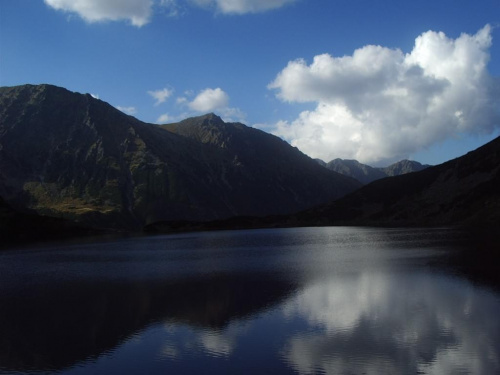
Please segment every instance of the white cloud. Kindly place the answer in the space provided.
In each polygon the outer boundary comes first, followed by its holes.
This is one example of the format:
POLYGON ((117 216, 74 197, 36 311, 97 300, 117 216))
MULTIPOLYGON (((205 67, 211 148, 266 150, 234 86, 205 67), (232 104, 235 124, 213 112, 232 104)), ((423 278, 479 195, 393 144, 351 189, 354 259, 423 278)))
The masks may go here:
POLYGON ((175 115, 172 115, 168 113, 161 114, 156 120, 156 124, 162 124, 173 123, 181 121, 187 118, 192 117, 192 114, 183 112, 184 113, 179 113, 175 115))
POLYGON ((165 102, 173 93, 174 89, 164 88, 158 90, 152 91, 148 91, 148 94, 151 96, 155 99, 155 105, 158 105, 165 102))
POLYGON ((245 122, 246 116, 246 115, 243 111, 238 108, 232 108, 228 107, 222 109, 219 113, 224 122, 245 122))
POLYGON ((246 116, 245 113, 238 108, 229 107, 229 96, 220 88, 210 89, 212 88, 203 89, 191 102, 185 97, 181 97, 177 99, 177 104, 181 105, 185 104, 192 110, 201 113, 217 112, 225 122, 234 122, 236 121, 243 122, 246 116))
POLYGON ((136 108, 132 106, 128 107, 117 106, 116 108, 122 112, 123 112, 129 115, 133 115, 137 113, 137 109, 136 108))
POLYGON ((302 112, 297 119, 290 122, 281 121, 275 125, 274 133, 286 139, 310 156, 330 160, 337 157, 355 159, 367 163, 375 163, 379 161, 394 161, 460 133, 480 134, 489 133, 500 126, 500 84, 498 79, 490 76, 487 70, 491 40, 491 27, 487 25, 474 35, 463 34, 455 39, 448 38, 444 33, 429 31, 420 35, 410 53, 404 54, 401 50, 369 45, 354 51, 352 56, 336 57, 326 54, 315 56, 310 66, 302 59, 289 62, 268 87, 277 90, 277 97, 286 102, 316 102, 315 110, 302 112))
POLYGON ((128 20, 134 26, 141 27, 150 22, 154 10, 170 17, 176 17, 185 13, 187 2, 199 7, 210 8, 214 8, 217 12, 225 14, 242 14, 263 12, 282 7, 299 0, 186 0, 181 1, 177 0, 43 0, 47 5, 57 10, 70 13, 75 13, 87 22, 91 23, 96 22, 128 20))
POLYGON ((176 104, 180 105, 185 104, 189 101, 188 100, 186 97, 178 97, 176 100, 176 104))
POLYGON ((190 0, 198 6, 207 7, 215 7, 219 12, 227 14, 236 14, 257 13, 279 8, 290 3, 296 2, 298 0, 190 0))
POLYGON ((220 109, 227 108, 229 101, 229 97, 222 89, 218 88, 213 89, 207 88, 199 93, 188 105, 192 110, 199 112, 211 112, 220 109))
POLYGON ((156 121, 158 124, 162 124, 170 122, 172 118, 171 117, 168 113, 166 113, 161 115, 160 115, 156 121))
POLYGON ((87 0, 44 0, 47 5, 57 10, 74 13, 76 13, 87 22, 97 22, 108 21, 129 20, 133 26, 140 27, 148 23, 152 12, 153 0, 87 0))

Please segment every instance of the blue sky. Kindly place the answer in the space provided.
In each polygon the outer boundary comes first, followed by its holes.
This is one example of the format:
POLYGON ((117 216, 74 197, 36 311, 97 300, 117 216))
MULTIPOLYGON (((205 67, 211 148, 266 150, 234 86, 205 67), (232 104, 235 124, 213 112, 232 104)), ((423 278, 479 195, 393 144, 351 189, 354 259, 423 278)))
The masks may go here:
POLYGON ((1 0, 0 5, 0 86, 49 83, 84 93, 90 93, 141 120, 152 123, 167 123, 213 111, 226 120, 242 122, 280 136, 310 156, 330 160, 336 157, 354 159, 373 165, 383 165, 405 158, 436 164, 463 154, 500 135, 500 2, 496 0, 454 0, 407 2, 395 1, 313 0, 1 0))

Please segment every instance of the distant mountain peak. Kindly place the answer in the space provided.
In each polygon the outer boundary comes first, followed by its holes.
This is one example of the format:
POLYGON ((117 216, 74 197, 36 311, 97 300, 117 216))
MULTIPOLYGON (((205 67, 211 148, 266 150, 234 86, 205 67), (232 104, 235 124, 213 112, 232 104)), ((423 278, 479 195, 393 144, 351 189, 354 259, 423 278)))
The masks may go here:
POLYGON ((430 165, 423 165, 416 161, 405 159, 398 162, 394 163, 389 166, 384 168, 379 168, 388 176, 395 176, 415 172, 425 169, 430 165))
POLYGON ((361 163, 353 159, 344 159, 336 158, 327 163, 320 161, 317 162, 329 169, 356 179, 364 184, 367 184, 376 180, 387 177, 400 175, 420 171, 430 166, 428 165, 423 165, 419 162, 405 159, 398 162, 394 163, 387 167, 383 168, 375 168, 361 163))

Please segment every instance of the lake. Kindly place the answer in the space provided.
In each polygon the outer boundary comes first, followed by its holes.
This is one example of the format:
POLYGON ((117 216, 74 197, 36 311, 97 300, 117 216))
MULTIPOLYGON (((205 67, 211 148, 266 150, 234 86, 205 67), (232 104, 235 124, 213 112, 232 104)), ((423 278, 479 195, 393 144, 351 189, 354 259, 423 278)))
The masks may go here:
POLYGON ((291 374, 500 374, 500 288, 488 275, 497 264, 478 261, 461 232, 449 229, 387 229, 330 227, 211 232, 124 238, 80 244, 73 243, 45 244, 0 252, 0 374, 9 374, 291 374))

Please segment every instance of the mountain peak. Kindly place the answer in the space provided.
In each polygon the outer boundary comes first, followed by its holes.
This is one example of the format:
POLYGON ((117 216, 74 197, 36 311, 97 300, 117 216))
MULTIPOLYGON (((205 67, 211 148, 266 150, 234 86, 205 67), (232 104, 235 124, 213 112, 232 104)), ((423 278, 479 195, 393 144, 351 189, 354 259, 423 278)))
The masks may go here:
POLYGON ((211 112, 204 115, 200 116, 211 120, 223 121, 220 116, 219 116, 212 112, 211 112))
POLYGON ((372 182, 379 179, 391 176, 396 176, 422 170, 430 166, 428 165, 423 165, 419 162, 405 159, 390 165, 390 166, 383 168, 375 168, 361 163, 356 160, 338 158, 324 164, 324 166, 329 169, 348 176, 352 177, 365 184, 372 182))
POLYGON ((217 115, 210 113, 172 124, 156 126, 142 122, 124 114, 105 102, 55 86, 31 86, 0 88, 0 196, 6 203, 19 210, 33 210, 40 214, 57 216, 99 227, 134 228, 156 221, 187 220, 202 221, 238 215, 261 215, 290 213, 337 198, 360 187, 355 181, 322 168, 312 160, 277 137, 238 123, 226 123, 217 115))
POLYGON ((186 122, 199 124, 204 125, 216 125, 225 124, 221 117, 212 112, 208 113, 200 116, 192 117, 185 120, 181 121, 181 123, 186 123, 186 122))

